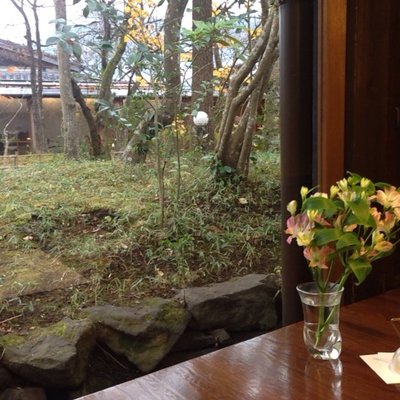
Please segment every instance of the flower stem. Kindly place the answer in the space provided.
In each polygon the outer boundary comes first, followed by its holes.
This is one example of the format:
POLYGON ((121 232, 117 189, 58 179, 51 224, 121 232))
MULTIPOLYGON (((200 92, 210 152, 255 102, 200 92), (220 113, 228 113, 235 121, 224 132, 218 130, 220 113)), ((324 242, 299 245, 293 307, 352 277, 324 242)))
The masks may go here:
MULTIPOLYGON (((320 291, 320 298, 318 314, 318 323, 316 336, 315 343, 315 347, 318 346, 325 331, 328 328, 337 312, 340 307, 340 302, 332 307, 327 317, 325 319, 326 295, 325 291, 320 291)), ((338 295, 343 286, 347 279, 348 275, 344 274, 341 279, 335 292, 338 295)))
POLYGON ((320 295, 320 303, 318 313, 318 322, 317 333, 315 343, 315 347, 317 347, 318 346, 325 329, 325 325, 324 316, 325 312, 324 295, 326 293, 321 292, 320 295))
POLYGON ((325 331, 332 321, 332 320, 340 306, 340 303, 333 306, 329 314, 325 320, 324 321, 325 309, 325 304, 321 304, 319 308, 319 314, 317 332, 315 343, 316 348, 317 347, 325 331))

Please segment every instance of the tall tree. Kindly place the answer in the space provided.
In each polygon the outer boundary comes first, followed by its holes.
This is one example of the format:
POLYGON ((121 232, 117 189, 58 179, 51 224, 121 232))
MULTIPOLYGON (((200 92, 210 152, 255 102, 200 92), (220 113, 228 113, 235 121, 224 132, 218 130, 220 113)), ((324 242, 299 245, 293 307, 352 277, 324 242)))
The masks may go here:
MULTIPOLYGON (((128 15, 125 14, 122 24, 118 28, 118 41, 114 52, 111 57, 112 58, 107 59, 107 55, 102 50, 102 72, 98 98, 99 102, 105 103, 111 105, 113 101, 111 88, 112 86, 114 75, 125 52, 127 45, 127 41, 125 36, 128 28, 128 15)), ((110 128, 113 122, 108 113, 100 110, 97 111, 95 120, 96 120, 97 131, 101 134, 104 148, 108 154, 111 152, 111 147, 113 139, 113 130, 110 128)), ((111 35, 107 30, 111 28, 109 23, 104 26, 107 28, 104 35, 111 35)))
MULTIPOLYGON (((146 39, 151 42, 143 47, 148 47, 150 51, 146 54, 144 54, 144 58, 150 58, 153 52, 161 53, 163 47, 163 73, 157 72, 152 75, 163 76, 163 81, 161 86, 158 82, 151 82, 156 92, 158 87, 165 87, 164 95, 160 101, 152 102, 153 112, 148 114, 149 118, 141 121, 136 128, 123 153, 122 158, 126 160, 130 159, 134 161, 145 161, 145 155, 142 150, 145 146, 146 137, 148 137, 149 130, 157 131, 161 127, 168 125, 172 123, 179 109, 181 94, 181 74, 180 55, 181 51, 180 44, 180 34, 182 26, 182 21, 188 0, 168 0, 164 21, 164 42, 163 46, 155 44, 149 33, 140 35, 142 39, 146 39)), ((138 43, 142 48, 144 43, 138 43)), ((144 25, 144 32, 146 28, 144 25)))
MULTIPOLYGON (((125 12, 121 15, 114 6, 115 0, 86 0, 86 6, 83 12, 86 17, 91 13, 98 16, 102 30, 95 33, 92 27, 90 30, 97 38, 102 37, 98 46, 100 50, 100 60, 99 93, 97 99, 97 104, 95 112, 88 106, 77 82, 72 79, 73 94, 82 111, 83 115, 87 122, 89 129, 91 148, 91 154, 95 157, 103 154, 110 155, 111 150, 111 146, 115 138, 115 131, 112 127, 115 123, 116 113, 109 111, 113 111, 113 104, 112 85, 115 73, 119 66, 126 49, 127 45, 126 35, 128 31, 128 24, 129 14, 125 12), (112 48, 112 44, 113 40, 117 43, 113 52, 112 48)), ((68 35, 61 34, 57 37, 51 38, 50 43, 55 43, 62 44, 72 52, 81 51, 81 47, 79 43, 73 43, 73 48, 68 42, 68 35)), ((74 0, 75 5, 82 0, 74 0)), ((69 27, 68 33, 69 35, 73 27, 69 27)))
POLYGON ((177 107, 180 103, 181 87, 180 45, 180 35, 183 17, 188 1, 189 0, 168 0, 168 3, 165 15, 164 24, 164 55, 163 60, 165 80, 165 94, 163 102, 163 109, 174 117, 177 111, 177 107))
POLYGON ((252 145, 252 141, 256 126, 257 113, 278 54, 278 37, 279 23, 277 7, 272 1, 270 7, 263 6, 264 12, 269 14, 264 16, 265 21, 260 35, 256 41, 249 55, 236 73, 231 76, 224 106, 220 128, 220 135, 216 150, 217 159, 225 171, 233 171, 239 175, 246 175, 252 145), (236 119, 240 115, 239 123, 236 119))
POLYGON ((39 27, 39 20, 37 12, 37 0, 27 0, 27 4, 31 7, 33 13, 35 24, 35 36, 33 36, 31 25, 25 9, 25 4, 24 0, 11 0, 12 3, 21 15, 24 21, 26 33, 27 46, 30 60, 30 68, 31 90, 32 95, 30 103, 31 107, 31 128, 32 150, 35 152, 47 151, 47 144, 44 137, 43 118, 43 110, 42 93, 43 89, 42 80, 42 73, 43 69, 42 64, 42 58, 41 41, 39 27))
MULTIPOLYGON (((60 85, 60 92, 62 112, 62 130, 64 138, 64 152, 68 158, 79 159, 79 140, 76 113, 76 104, 73 94, 71 69, 70 60, 70 54, 60 41, 57 45, 58 65, 60 85)), ((56 30, 61 31, 66 19, 66 4, 65 0, 53 0, 54 2, 56 21, 56 30)))
MULTIPOLYGON (((193 43, 192 56, 192 109, 195 111, 201 111, 206 112, 209 118, 209 123, 202 130, 207 136, 207 142, 212 144, 214 127, 213 112, 214 107, 213 100, 213 87, 212 83, 213 79, 213 45, 212 36, 207 41, 200 43, 193 43)), ((193 0, 193 5, 192 16, 195 30, 197 21, 207 22, 211 22, 212 14, 212 0, 193 0)))

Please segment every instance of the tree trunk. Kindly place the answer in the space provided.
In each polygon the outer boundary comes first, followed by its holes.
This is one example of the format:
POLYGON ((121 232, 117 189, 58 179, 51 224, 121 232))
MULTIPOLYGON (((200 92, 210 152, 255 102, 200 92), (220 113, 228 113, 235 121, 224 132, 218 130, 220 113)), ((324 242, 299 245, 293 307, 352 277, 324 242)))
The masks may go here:
MULTIPOLYGON (((62 129, 64 137, 64 152, 68 158, 79 159, 79 145, 78 132, 75 113, 76 113, 76 106, 73 94, 71 81, 72 77, 71 75, 69 54, 68 54, 59 43, 57 47, 58 65, 60 85, 60 92, 62 112, 63 119, 62 122, 62 129)), ((66 20, 66 5, 65 0, 54 0, 56 19, 62 19, 66 20)))
MULTIPOLYGON (((211 41, 202 47, 194 45, 192 51, 193 66, 192 85, 192 109, 206 112, 209 117, 209 122, 205 128, 204 133, 207 137, 206 142, 209 146, 213 141, 213 93, 212 78, 213 80, 213 43, 211 41)), ((206 22, 211 20, 212 14, 212 4, 211 0, 193 0, 193 7, 192 16, 194 21, 202 21, 206 22)))
MULTIPOLYGON (((72 78, 71 83, 73 91, 73 96, 80 107, 88 125, 90 138, 91 150, 91 156, 97 157, 103 154, 103 150, 109 156, 111 152, 111 145, 113 141, 113 131, 110 127, 113 121, 108 116, 106 112, 97 112, 93 114, 91 109, 88 107, 77 83, 72 78)), ((111 89, 115 72, 119 64, 126 49, 127 44, 124 37, 126 32, 127 16, 119 29, 120 33, 119 41, 116 50, 109 61, 108 56, 109 50, 102 50, 101 54, 102 74, 100 84, 98 99, 107 102, 111 105, 113 100, 111 89)), ((111 25, 107 16, 103 14, 104 40, 111 40, 111 25)))
MULTIPOLYGON (((106 41, 111 41, 111 26, 109 18, 107 15, 103 14, 102 16, 103 28, 103 40, 106 41)), ((108 48, 102 47, 101 52, 101 63, 102 71, 104 71, 107 67, 108 62, 109 50, 108 48)))
POLYGON ((125 39, 126 26, 126 22, 124 22, 121 31, 121 35, 116 49, 113 55, 103 70, 101 82, 99 92, 99 98, 106 101, 110 103, 112 100, 111 88, 113 80, 114 74, 123 55, 126 49, 127 43, 125 39))
POLYGON ((246 61, 231 78, 225 102, 220 129, 220 138, 216 150, 218 161, 224 166, 228 166, 234 169, 238 175, 246 175, 248 163, 252 142, 252 138, 256 125, 257 112, 267 84, 270 78, 273 66, 278 56, 278 33, 279 25, 277 12, 274 7, 270 12, 268 20, 264 25, 262 33, 256 42, 246 61), (241 116, 240 122, 235 127, 235 120, 239 115, 239 111, 243 106, 245 110, 241 116), (251 78, 246 85, 242 85, 247 78, 251 78), (257 71, 253 71, 257 64, 257 71))
POLYGON ((147 120, 143 119, 138 125, 132 135, 121 156, 122 160, 136 164, 145 162, 147 153, 146 149, 145 136, 145 132, 147 132, 149 124, 147 120))
POLYGON ((32 8, 35 20, 36 30, 36 58, 35 55, 34 42, 33 42, 31 26, 24 8, 24 4, 21 0, 18 4, 17 0, 11 0, 14 6, 22 16, 24 20, 27 44, 30 61, 30 68, 31 90, 32 95, 31 100, 31 128, 32 150, 35 152, 41 152, 47 150, 47 145, 44 138, 43 119, 42 90, 42 56, 39 28, 39 24, 36 7, 36 0, 30 4, 32 8))
POLYGON ((213 44, 213 52, 215 67, 217 69, 219 69, 223 67, 220 51, 220 50, 217 44, 213 44))
POLYGON ((252 146, 252 141, 256 128, 257 122, 257 118, 259 107, 263 93, 265 93, 265 87, 271 75, 271 71, 266 71, 266 75, 261 83, 252 93, 248 102, 247 101, 246 109, 248 116, 246 125, 242 137, 238 141, 239 135, 234 134, 234 138, 232 148, 236 150, 238 154, 236 169, 239 175, 244 176, 248 175, 249 160, 252 146))
MULTIPOLYGON (((127 44, 125 37, 127 18, 125 18, 121 28, 121 33, 117 47, 113 55, 109 61, 105 63, 103 58, 103 66, 105 67, 102 73, 98 99, 107 102, 111 106, 113 102, 111 88, 114 75, 120 61, 126 49, 127 44)), ((100 134, 105 153, 110 156, 111 150, 111 146, 114 139, 113 135, 114 131, 109 127, 112 123, 106 112, 97 112, 96 117, 96 122, 97 132, 100 134)))
POLYGON ((48 150, 48 144, 45 138, 43 120, 43 84, 43 56, 41 44, 40 27, 39 17, 37 11, 37 0, 34 0, 32 4, 32 9, 35 22, 36 55, 37 83, 36 98, 34 102, 36 110, 36 112, 34 115, 34 125, 36 128, 37 137, 39 137, 39 151, 44 152, 48 150))
POLYGON ((165 85, 165 94, 162 106, 163 112, 169 113, 173 119, 177 112, 180 103, 181 87, 180 60, 180 47, 179 49, 180 34, 184 12, 187 6, 188 0, 168 0, 168 4, 164 21, 164 63, 165 85))
POLYGON ((88 107, 80 89, 80 88, 73 78, 71 81, 73 91, 73 95, 76 102, 80 105, 83 115, 86 120, 89 130, 90 141, 91 147, 91 155, 94 157, 99 157, 102 153, 102 145, 100 136, 97 129, 96 121, 89 107, 88 107))

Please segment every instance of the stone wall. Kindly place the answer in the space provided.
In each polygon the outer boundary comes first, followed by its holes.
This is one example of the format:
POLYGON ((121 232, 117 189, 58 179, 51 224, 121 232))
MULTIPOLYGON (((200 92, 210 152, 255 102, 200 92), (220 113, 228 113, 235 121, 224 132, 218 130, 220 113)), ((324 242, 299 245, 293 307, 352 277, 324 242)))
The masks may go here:
MULTIPOLYGON (((1 134, 8 123, 19 109, 21 104, 22 108, 7 129, 13 136, 19 135, 19 139, 23 141, 19 146, 19 154, 26 154, 32 151, 29 144, 31 137, 30 113, 28 105, 28 100, 24 98, 11 98, 0 95, 0 132, 1 134)), ((47 144, 49 151, 56 152, 62 151, 63 145, 63 139, 61 133, 61 122, 62 118, 60 98, 43 98, 43 105, 44 115, 43 117, 45 140, 47 144)), ((88 142, 85 138, 88 138, 89 132, 87 124, 82 114, 79 106, 77 104, 76 111, 76 115, 79 130, 83 143, 88 142)), ((88 100, 89 105, 93 105, 93 99, 88 100)), ((0 155, 2 155, 1 146, 0 147, 0 155)))
POLYGON ((3 349, 3 355, 0 367, 0 400, 22 399, 27 400, 53 400, 73 399, 140 376, 153 371, 263 333, 276 328, 278 324, 278 314, 276 300, 279 289, 275 275, 252 274, 225 282, 202 287, 180 290, 173 299, 148 298, 128 307, 116 307, 112 305, 97 306, 86 309, 79 320, 65 319, 49 327, 35 330, 28 338, 9 334, 0 338, 3 349))

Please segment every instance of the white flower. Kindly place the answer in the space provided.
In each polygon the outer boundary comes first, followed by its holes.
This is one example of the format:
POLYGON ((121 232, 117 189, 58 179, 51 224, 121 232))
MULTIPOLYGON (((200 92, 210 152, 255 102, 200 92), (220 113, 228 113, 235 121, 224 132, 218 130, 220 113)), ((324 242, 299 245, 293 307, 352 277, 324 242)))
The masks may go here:
POLYGON ((200 111, 193 117, 193 123, 197 126, 204 126, 208 124, 209 120, 208 114, 206 112, 200 111))

